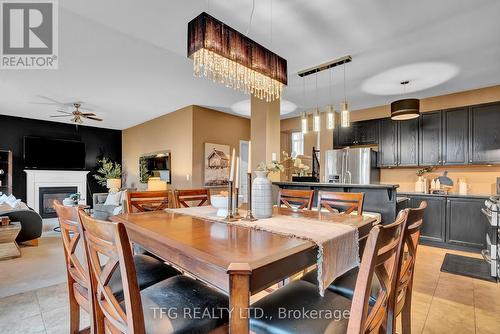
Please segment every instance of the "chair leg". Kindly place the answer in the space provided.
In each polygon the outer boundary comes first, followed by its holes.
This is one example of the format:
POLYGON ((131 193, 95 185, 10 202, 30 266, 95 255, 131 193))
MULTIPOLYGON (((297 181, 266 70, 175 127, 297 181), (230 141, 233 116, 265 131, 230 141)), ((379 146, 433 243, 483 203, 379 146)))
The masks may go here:
POLYGON ((401 311, 401 312, 402 334, 411 334, 411 314, 412 292, 412 282, 413 284, 412 280, 407 287, 405 302, 401 311))
POLYGON ((76 334, 80 333, 80 307, 75 297, 73 288, 74 280, 70 278, 70 275, 68 275, 68 282, 69 302, 69 306, 70 328, 70 333, 72 334, 76 334))

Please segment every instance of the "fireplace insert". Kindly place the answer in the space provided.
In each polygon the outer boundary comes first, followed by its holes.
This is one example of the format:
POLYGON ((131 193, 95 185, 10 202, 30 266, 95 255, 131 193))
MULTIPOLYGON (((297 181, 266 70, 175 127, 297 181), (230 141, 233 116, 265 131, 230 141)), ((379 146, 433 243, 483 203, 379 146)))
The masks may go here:
POLYGON ((78 190, 76 186, 71 186, 67 187, 39 187, 39 213, 42 218, 53 218, 58 217, 53 207, 53 203, 56 199, 61 202, 70 195, 76 193, 78 190))

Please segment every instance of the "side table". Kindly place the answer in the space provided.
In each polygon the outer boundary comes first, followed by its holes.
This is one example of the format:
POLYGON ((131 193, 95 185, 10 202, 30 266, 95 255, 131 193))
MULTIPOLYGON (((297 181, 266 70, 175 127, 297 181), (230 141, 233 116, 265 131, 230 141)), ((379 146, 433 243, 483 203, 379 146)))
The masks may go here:
POLYGON ((4 260, 9 259, 20 257, 21 255, 19 248, 15 240, 21 230, 21 226, 20 222, 12 222, 8 225, 4 226, 0 226, 0 260, 4 260))

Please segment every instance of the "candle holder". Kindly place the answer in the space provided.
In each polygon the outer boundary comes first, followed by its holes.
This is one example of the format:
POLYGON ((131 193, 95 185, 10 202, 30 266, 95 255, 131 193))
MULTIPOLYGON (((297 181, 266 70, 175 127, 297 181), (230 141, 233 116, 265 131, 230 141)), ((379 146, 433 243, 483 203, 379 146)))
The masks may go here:
POLYGON ((235 204, 234 208, 233 217, 236 219, 240 219, 242 218, 240 214, 239 213, 239 188, 235 188, 235 204))
POLYGON ((228 202, 227 215, 224 219, 224 221, 231 222, 231 221, 235 221, 238 219, 234 216, 233 211, 233 181, 229 181, 228 184, 228 202))
POLYGON ((252 211, 252 189, 251 191, 252 185, 252 173, 247 173, 247 199, 248 203, 247 213, 245 217, 241 220, 248 221, 255 221, 258 219, 253 216, 252 211))

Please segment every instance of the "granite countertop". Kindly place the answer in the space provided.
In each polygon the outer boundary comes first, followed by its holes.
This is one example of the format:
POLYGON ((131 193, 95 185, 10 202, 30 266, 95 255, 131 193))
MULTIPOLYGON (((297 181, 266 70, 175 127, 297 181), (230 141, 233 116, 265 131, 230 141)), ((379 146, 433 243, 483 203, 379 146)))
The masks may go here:
POLYGON ((489 194, 471 194, 463 195, 455 193, 450 193, 446 195, 444 194, 427 194, 415 192, 400 192, 398 191, 397 195, 400 196, 423 196, 442 197, 469 198, 473 198, 486 199, 495 195, 489 194))
POLYGON ((355 184, 335 183, 313 182, 273 182, 274 185, 296 186, 317 187, 345 188, 362 188, 385 189, 395 189, 400 186, 397 184, 379 184, 381 183, 373 184, 355 184))

